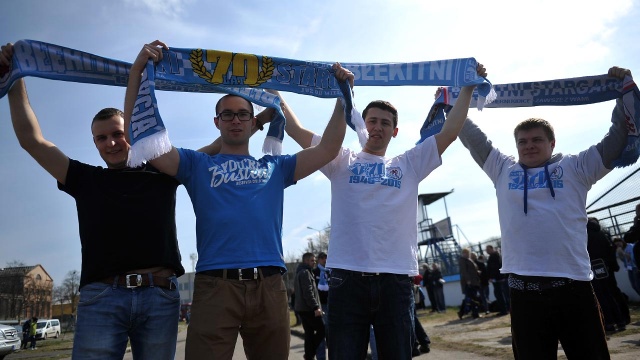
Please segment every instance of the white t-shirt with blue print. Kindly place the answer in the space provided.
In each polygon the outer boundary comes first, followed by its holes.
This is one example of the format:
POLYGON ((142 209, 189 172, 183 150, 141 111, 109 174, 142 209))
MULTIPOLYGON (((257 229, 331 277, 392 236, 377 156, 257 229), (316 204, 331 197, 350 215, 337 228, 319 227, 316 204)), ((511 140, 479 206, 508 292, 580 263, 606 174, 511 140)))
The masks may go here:
MULTIPOLYGON (((355 152, 343 147, 338 156, 320 170, 331 180, 331 229, 327 264, 327 268, 337 268, 355 271, 418 275, 417 214, 418 184, 429 174, 442 164, 434 137, 430 137, 420 144, 396 157, 382 157, 363 152, 355 152)), ((321 137, 315 134, 312 145, 319 143, 321 137)))
POLYGON ((602 159, 595 145, 577 155, 554 155, 553 159, 560 158, 548 165, 549 176, 555 192, 555 198, 551 195, 544 167, 532 168, 527 169, 527 215, 524 211, 524 202, 523 169, 513 157, 503 154, 496 148, 492 149, 484 165, 483 169, 493 182, 496 189, 499 217, 502 236, 502 273, 512 273, 528 276, 563 277, 583 281, 589 281, 593 278, 587 247, 587 231, 586 197, 590 187, 610 171, 603 164, 602 159))
POLYGON ((180 160, 179 168, 176 177, 185 187, 191 199, 196 217, 196 232, 198 256, 196 272, 215 269, 233 269, 263 266, 284 266, 282 243, 282 224, 284 188, 294 184, 296 156, 266 156, 257 160, 250 156, 220 154, 213 156, 187 149, 178 149, 180 160))

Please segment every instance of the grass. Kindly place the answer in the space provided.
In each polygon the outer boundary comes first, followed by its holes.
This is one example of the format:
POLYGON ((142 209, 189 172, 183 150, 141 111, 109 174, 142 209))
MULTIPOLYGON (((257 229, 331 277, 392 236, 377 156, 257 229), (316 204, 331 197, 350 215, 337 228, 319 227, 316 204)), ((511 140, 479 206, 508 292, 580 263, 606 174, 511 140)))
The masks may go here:
MULTIPOLYGON (((7 356, 6 360, 18 359, 22 357, 21 355, 29 355, 29 359, 33 355, 43 354, 37 358, 40 360, 50 360, 67 359, 71 357, 71 352, 73 348, 73 341, 74 331, 67 331, 66 333, 60 334, 60 339, 55 339, 51 338, 46 340, 39 340, 36 344, 37 349, 33 351, 27 350, 23 350, 14 354, 7 356)), ((178 332, 185 331, 187 328, 186 322, 178 322, 178 332)), ((127 343, 127 347, 131 346, 127 343)))

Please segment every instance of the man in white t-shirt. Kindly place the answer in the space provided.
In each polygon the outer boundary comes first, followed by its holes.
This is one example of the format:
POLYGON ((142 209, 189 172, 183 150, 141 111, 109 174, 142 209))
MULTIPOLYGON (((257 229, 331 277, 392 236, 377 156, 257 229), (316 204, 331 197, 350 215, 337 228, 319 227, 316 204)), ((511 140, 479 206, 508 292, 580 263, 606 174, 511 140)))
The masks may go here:
MULTIPOLYGON (((414 304, 411 277, 418 275, 417 218, 418 183, 442 163, 440 156, 456 138, 466 118, 474 86, 463 87, 455 106, 451 109, 441 131, 399 156, 385 157, 390 139, 398 135, 397 110, 387 101, 373 101, 362 112, 369 138, 361 152, 342 148, 338 156, 320 170, 330 179, 332 192, 331 233, 327 267, 332 270, 329 285, 329 358, 334 359, 362 359, 366 358, 370 325, 374 326, 377 350, 381 358, 411 359, 414 327, 414 304)), ((303 148, 314 146, 322 139, 302 126, 285 102, 281 102, 286 118, 286 132, 303 148)), ((480 76, 487 76, 484 67, 479 63, 476 70, 480 76)))
MULTIPOLYGON (((502 236, 502 273, 510 274, 508 281, 511 301, 512 348, 516 359, 556 359, 559 340, 568 359, 609 359, 607 343, 598 305, 590 281, 593 277, 587 250, 586 216, 586 195, 592 185, 612 170, 612 161, 619 157, 627 142, 627 131, 622 101, 618 99, 612 117, 612 127, 601 142, 576 155, 552 154, 555 147, 555 135, 552 126, 544 119, 528 119, 516 126, 514 133, 519 159, 504 154, 494 147, 483 132, 469 119, 460 134, 461 141, 494 184, 497 196, 499 218, 502 236)), ((612 67, 609 71, 609 76, 621 79, 632 74, 627 69, 612 67)))

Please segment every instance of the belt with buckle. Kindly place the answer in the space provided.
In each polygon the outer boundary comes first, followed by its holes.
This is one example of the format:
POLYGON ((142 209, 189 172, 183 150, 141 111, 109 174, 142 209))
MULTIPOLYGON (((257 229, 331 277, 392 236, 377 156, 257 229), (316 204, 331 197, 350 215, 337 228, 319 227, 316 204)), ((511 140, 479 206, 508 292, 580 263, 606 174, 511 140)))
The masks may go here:
POLYGON ((382 274, 383 273, 363 272, 355 272, 355 273, 364 277, 374 276, 378 276, 382 274))
POLYGON ((256 280, 260 279, 260 273, 262 273, 262 277, 268 277, 276 274, 281 275, 282 271, 280 267, 276 266, 263 266, 265 267, 260 267, 240 269, 224 269, 206 270, 197 273, 200 274, 215 277, 226 279, 243 281, 250 280, 256 280))
POLYGON ((555 288, 563 287, 575 281, 575 280, 567 278, 553 277, 524 276, 515 274, 510 274, 508 281, 509 287, 517 290, 526 291, 543 291, 555 288))
POLYGON ((151 284, 149 277, 149 273, 144 273, 142 274, 126 274, 118 275, 114 277, 109 277, 105 279, 101 280, 101 282, 109 284, 113 284, 115 283, 119 286, 123 286, 127 288, 148 287, 155 286, 172 290, 176 290, 176 286, 169 278, 160 276, 155 276, 151 275, 153 282, 151 284))

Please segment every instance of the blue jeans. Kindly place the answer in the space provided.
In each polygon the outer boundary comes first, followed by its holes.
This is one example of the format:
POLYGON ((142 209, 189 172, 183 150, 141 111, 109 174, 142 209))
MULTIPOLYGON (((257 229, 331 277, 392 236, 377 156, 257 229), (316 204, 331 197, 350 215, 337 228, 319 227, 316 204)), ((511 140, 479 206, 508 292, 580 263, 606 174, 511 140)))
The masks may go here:
POLYGON ((498 308, 498 312, 503 315, 508 313, 510 308, 509 299, 508 294, 509 296, 509 290, 506 278, 493 282, 494 292, 494 296, 495 296, 498 308))
POLYGON ((628 274, 629 281, 631 285, 631 286, 636 293, 640 295, 640 287, 638 283, 640 282, 640 277, 638 274, 638 269, 634 267, 633 266, 632 270, 627 270, 628 274))
POLYGON ((370 328, 370 336, 369 340, 371 352, 371 360, 378 360, 377 346, 376 345, 375 335, 374 330, 372 325, 370 328))
POLYGON ((171 281, 177 286, 175 290, 157 287, 143 287, 128 289, 126 287, 96 282, 85 285, 81 290, 77 313, 72 359, 122 359, 125 353, 128 339, 130 340, 133 359, 174 359, 176 346, 180 300, 176 277, 171 277, 171 281))
POLYGON ((322 341, 318 347, 316 354, 316 359, 319 360, 326 360, 326 338, 328 334, 328 304, 321 304, 321 306, 323 313, 322 317, 325 325, 325 337, 322 341))
POLYGON ((329 356, 331 360, 348 359, 364 359, 367 353, 371 324, 374 328, 378 355, 380 359, 411 359, 413 334, 414 330, 414 314, 413 284, 411 278, 407 275, 385 274, 368 276, 358 272, 337 269, 333 269, 329 284, 329 356))

